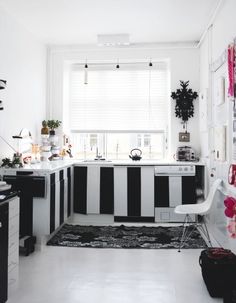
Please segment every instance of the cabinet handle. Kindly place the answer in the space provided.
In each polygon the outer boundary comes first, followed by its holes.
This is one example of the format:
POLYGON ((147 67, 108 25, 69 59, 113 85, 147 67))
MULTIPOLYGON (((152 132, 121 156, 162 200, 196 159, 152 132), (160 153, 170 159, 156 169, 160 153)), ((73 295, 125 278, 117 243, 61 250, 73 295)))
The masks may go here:
POLYGON ((2 227, 2 223, 0 221, 0 229, 2 227))

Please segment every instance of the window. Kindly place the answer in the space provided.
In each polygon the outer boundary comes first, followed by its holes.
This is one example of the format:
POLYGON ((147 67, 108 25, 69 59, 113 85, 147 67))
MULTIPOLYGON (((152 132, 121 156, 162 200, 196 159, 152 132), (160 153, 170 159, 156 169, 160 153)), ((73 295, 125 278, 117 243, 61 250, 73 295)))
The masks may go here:
POLYGON ((113 159, 127 157, 127 153, 133 148, 138 147, 145 153, 148 158, 162 158, 165 147, 166 130, 168 125, 169 84, 169 74, 167 62, 154 62, 152 67, 149 67, 147 63, 127 64, 120 64, 120 68, 116 69, 114 65, 106 64, 100 64, 88 65, 87 72, 87 84, 85 84, 85 70, 83 65, 75 64, 72 65, 70 77, 70 100, 69 113, 70 129, 73 134, 72 138, 74 149, 78 148, 79 158, 87 157, 93 155, 96 148, 104 155, 113 159))

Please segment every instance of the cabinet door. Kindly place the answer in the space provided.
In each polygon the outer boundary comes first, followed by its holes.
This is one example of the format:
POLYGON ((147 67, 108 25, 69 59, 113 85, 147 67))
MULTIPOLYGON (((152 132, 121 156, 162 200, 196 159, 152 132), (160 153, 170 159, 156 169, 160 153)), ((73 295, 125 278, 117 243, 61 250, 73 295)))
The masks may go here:
POLYGON ((103 214, 113 214, 114 212, 114 179, 113 168, 111 167, 101 167, 100 170, 100 213, 103 214))
POLYGON ((60 225, 60 201, 61 203, 60 198, 60 181, 57 179, 59 179, 58 175, 56 173, 56 180, 57 180, 55 184, 55 229, 57 229, 60 225))
POLYGON ((82 166, 80 167, 74 167, 74 212, 77 213, 86 214, 87 212, 87 167, 82 166))
POLYGON ((127 215, 127 168, 125 167, 115 167, 114 170, 114 213, 115 217, 126 217, 127 215))
POLYGON ((71 168, 69 168, 71 167, 67 168, 67 216, 68 218, 71 214, 71 168))
POLYGON ((141 168, 139 167, 129 167, 127 170, 127 181, 128 191, 127 195, 128 199, 128 216, 132 216, 139 217, 141 216, 141 168))
POLYGON ((182 204, 182 186, 181 188, 182 181, 182 177, 180 176, 170 176, 169 179, 169 189, 170 201, 169 206, 171 207, 175 207, 178 205, 182 204))
POLYGON ((100 167, 96 165, 89 165, 87 169, 88 174, 87 177, 87 214, 99 214, 100 210, 100 204, 99 197, 100 185, 99 187, 100 179, 100 167))
POLYGON ((8 203, 5 204, 0 206, 0 258, 0 303, 6 302, 7 300, 8 284, 8 211, 9 207, 8 203))
POLYGON ((65 182, 66 181, 62 180, 60 182, 60 226, 64 221, 64 190, 65 182))
MULTIPOLYGON (((68 210, 68 181, 67 176, 65 173, 64 184, 64 222, 67 218, 68 210)), ((66 174, 66 169, 65 172, 66 174)))
POLYGON ((146 166, 142 167, 141 168, 141 216, 144 217, 150 217, 148 216, 154 217, 154 167, 146 166))
POLYGON ((167 176, 155 176, 155 207, 169 207, 169 177, 167 176))
POLYGON ((50 175, 50 233, 54 232, 55 228, 55 202, 56 194, 55 177, 55 173, 54 173, 50 175))
POLYGON ((195 176, 185 176, 187 177, 182 177, 182 204, 192 204, 196 203, 196 191, 195 176))

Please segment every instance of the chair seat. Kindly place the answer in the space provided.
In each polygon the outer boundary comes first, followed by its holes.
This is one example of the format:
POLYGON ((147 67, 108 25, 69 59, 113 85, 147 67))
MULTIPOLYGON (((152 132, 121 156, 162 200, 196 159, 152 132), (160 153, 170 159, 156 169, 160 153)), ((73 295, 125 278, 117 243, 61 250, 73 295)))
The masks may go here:
POLYGON ((204 203, 199 203, 201 204, 191 204, 179 205, 175 207, 174 212, 178 214, 184 214, 184 215, 188 214, 203 215, 207 213, 209 209, 206 204, 205 206, 204 203))

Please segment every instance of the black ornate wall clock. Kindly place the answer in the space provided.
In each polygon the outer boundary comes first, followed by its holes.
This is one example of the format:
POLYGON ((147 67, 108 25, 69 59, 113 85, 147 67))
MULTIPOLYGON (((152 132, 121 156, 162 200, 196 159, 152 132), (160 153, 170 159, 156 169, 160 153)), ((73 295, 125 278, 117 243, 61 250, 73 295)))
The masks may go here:
MULTIPOLYGON (((183 129, 186 129, 186 135, 187 133, 187 123, 188 119, 194 116, 194 106, 193 102, 198 96, 197 92, 193 92, 192 89, 188 88, 189 82, 189 81, 183 82, 185 81, 180 81, 180 84, 181 88, 176 90, 176 91, 171 94, 172 99, 176 100, 175 113, 176 117, 181 118, 183 122, 183 129)), ((189 140, 190 139, 186 140, 189 141, 189 140)), ((183 140, 178 140, 181 141, 183 140)))
POLYGON ((197 92, 193 92, 192 89, 188 88, 189 82, 189 81, 183 82, 185 81, 180 81, 180 83, 181 89, 177 89, 176 92, 172 92, 171 96, 176 102, 175 111, 176 117, 181 118, 185 124, 187 122, 189 118, 194 116, 194 107, 193 102, 198 96, 197 92))

